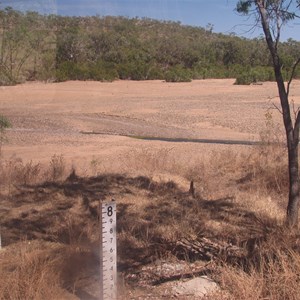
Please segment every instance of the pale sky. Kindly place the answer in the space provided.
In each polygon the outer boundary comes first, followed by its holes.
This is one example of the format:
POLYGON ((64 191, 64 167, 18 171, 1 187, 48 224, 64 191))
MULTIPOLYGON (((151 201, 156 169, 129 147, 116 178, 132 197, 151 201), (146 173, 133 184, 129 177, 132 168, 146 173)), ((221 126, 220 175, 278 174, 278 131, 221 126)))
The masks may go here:
MULTIPOLYGON (((248 38, 253 38, 259 36, 262 32, 259 30, 251 30, 253 22, 245 17, 238 15, 234 10, 237 0, 141 0, 0 0, 0 8, 11 6, 23 11, 30 10, 38 11, 46 14, 51 13, 72 16, 88 16, 95 15, 104 16, 109 15, 131 17, 147 17, 160 20, 166 20, 179 21, 183 24, 203 27, 205 28, 209 23, 213 25, 213 31, 228 34, 233 32, 240 36, 244 36, 248 38)), ((296 40, 300 41, 300 18, 285 26, 282 35, 282 41, 290 37, 296 40)))

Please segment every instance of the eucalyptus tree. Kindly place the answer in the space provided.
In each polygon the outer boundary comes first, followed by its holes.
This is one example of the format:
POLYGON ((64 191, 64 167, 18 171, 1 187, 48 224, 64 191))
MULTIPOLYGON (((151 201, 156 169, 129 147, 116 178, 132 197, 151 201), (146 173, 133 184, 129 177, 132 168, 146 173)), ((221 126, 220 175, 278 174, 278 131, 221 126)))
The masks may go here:
POLYGON ((35 73, 37 73, 38 63, 42 58, 43 53, 46 51, 50 40, 47 28, 45 22, 45 18, 37 13, 31 12, 23 13, 8 7, 3 10, 0 10, 0 84, 14 84, 30 78, 31 79, 35 79, 35 73))
POLYGON ((237 12, 247 15, 254 15, 256 22, 254 26, 261 26, 263 30, 267 46, 271 57, 280 100, 284 126, 286 135, 286 141, 288 156, 289 190, 289 194, 287 210, 287 224, 292 227, 298 226, 298 214, 300 198, 299 163, 298 152, 300 121, 300 109, 294 110, 294 118, 289 96, 291 85, 296 69, 300 62, 300 54, 293 64, 289 78, 287 83, 285 83, 282 71, 282 61, 279 50, 280 40, 282 29, 288 22, 298 17, 297 12, 299 10, 300 0, 240 0, 237 4, 237 12))
POLYGON ((25 21, 25 16, 23 13, 16 11, 9 7, 8 7, 0 11, 1 19, 0 30, 1 28, 0 43, 0 56, 1 76, 6 83, 14 84, 20 81, 20 74, 22 69, 26 62, 32 54, 32 49, 29 45, 29 29, 25 21))

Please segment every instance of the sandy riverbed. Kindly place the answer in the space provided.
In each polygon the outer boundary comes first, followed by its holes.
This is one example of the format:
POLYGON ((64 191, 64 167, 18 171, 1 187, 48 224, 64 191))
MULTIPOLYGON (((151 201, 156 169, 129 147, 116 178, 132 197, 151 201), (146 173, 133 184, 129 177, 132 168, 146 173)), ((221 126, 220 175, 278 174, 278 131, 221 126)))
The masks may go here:
MULTIPOLYGON (((267 111, 272 112, 274 123, 281 124, 281 116, 273 104, 279 105, 275 83, 268 82, 261 85, 241 86, 234 85, 234 80, 204 80, 187 83, 168 83, 160 81, 118 81, 110 83, 72 81, 61 83, 28 83, 16 86, 0 88, 0 112, 9 118, 13 127, 6 132, 8 140, 3 147, 3 156, 7 158, 14 154, 24 160, 48 161, 53 154, 62 155, 72 164, 87 170, 92 160, 101 161, 104 166, 115 172, 123 164, 127 154, 138 149, 169 149, 181 156, 189 156, 221 149, 243 148, 248 146, 239 146, 187 143, 174 143, 158 141, 146 141, 123 136, 125 135, 167 137, 174 138, 220 139, 252 141, 257 140, 266 120, 265 115, 267 111), (85 134, 95 132, 100 134, 85 134)), ((291 97, 297 106, 300 102, 300 81, 294 81, 291 91, 291 97)))

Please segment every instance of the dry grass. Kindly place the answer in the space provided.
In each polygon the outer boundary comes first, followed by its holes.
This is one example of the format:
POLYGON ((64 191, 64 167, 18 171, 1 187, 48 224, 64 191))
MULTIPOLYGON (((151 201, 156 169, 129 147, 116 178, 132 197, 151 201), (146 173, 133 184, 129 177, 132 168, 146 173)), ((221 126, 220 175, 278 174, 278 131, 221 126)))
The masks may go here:
POLYGON ((67 213, 61 216, 57 215, 52 217, 51 224, 51 228, 46 232, 41 223, 41 232, 45 232, 41 239, 27 239, 23 241, 16 241, 5 247, 0 253, 0 264, 1 274, 5 275, 0 277, 0 299, 22 300, 25 299, 80 299, 85 294, 86 282, 86 278, 96 276, 99 281, 97 249, 95 245, 95 239, 98 243, 98 236, 94 225, 88 219, 84 227, 76 214, 72 215, 67 213), (56 221, 61 218, 60 223, 56 225, 56 221))
MULTIPOLYGON (((284 227, 285 211, 287 203, 288 186, 287 157, 283 139, 268 119, 266 130, 262 134, 262 144, 247 151, 237 153, 227 151, 214 153, 210 156, 203 156, 187 163, 173 157, 172 150, 167 149, 154 152, 142 150, 133 154, 139 164, 136 168, 153 176, 158 169, 171 174, 177 174, 188 180, 193 180, 198 188, 197 200, 173 196, 170 202, 170 197, 164 202, 154 198, 150 206, 143 203, 138 206, 134 219, 139 216, 142 221, 133 223, 127 219, 127 226, 121 236, 125 243, 132 243, 148 249, 162 239, 166 242, 179 240, 184 237, 194 238, 205 236, 228 240, 246 248, 248 254, 243 260, 233 264, 222 261, 217 279, 223 289, 219 295, 215 295, 210 299, 300 299, 299 290, 300 259, 299 236, 292 232, 287 231, 284 227), (220 189, 225 196, 222 201, 214 205, 217 201, 213 197, 219 193, 215 189, 220 189), (253 213, 254 218, 248 217, 246 212, 253 213), (233 197, 226 197, 229 193, 233 197), (212 209, 207 209, 210 204, 212 209)), ((166 255, 165 250, 162 246, 156 255, 166 255)))
POLYGON ((70 177, 63 156, 53 156, 47 166, 31 162, 25 163, 16 158, 1 162, 1 185, 9 194, 2 193, 2 202, 9 207, 9 213, 2 212, 2 223, 10 244, 1 253, 0 266, 1 270, 0 289, 1 299, 74 299, 83 298, 84 277, 98 279, 96 268, 98 262, 97 207, 99 199, 118 198, 118 245, 120 270, 125 278, 143 266, 159 259, 171 260, 182 259, 192 262, 201 258, 194 253, 179 251, 174 245, 181 239, 196 241, 204 237, 216 241, 222 241, 245 249, 246 253, 244 257, 229 257, 223 254, 214 258, 217 265, 215 276, 222 288, 221 295, 214 295, 212 299, 298 299, 300 264, 299 235, 286 231, 283 225, 287 195, 287 173, 285 151, 281 144, 264 138, 261 146, 241 151, 221 151, 189 160, 183 157, 177 157, 171 148, 135 150, 123 157, 124 174, 99 174, 99 160, 90 162, 96 177, 77 177, 74 169, 70 177), (191 180, 195 183, 196 193, 193 197, 188 192, 188 185, 191 180), (28 241, 17 242, 23 235, 27 235, 28 241), (130 176, 126 173, 140 176, 130 176))
POLYGON ((1 179, 0 185, 3 188, 7 188, 10 194, 14 188, 14 186, 21 185, 31 185, 36 184, 47 181, 57 181, 65 179, 69 172, 67 169, 64 157, 61 154, 52 156, 48 165, 43 165, 38 162, 36 163, 32 161, 27 162, 23 162, 21 158, 14 156, 7 160, 0 160, 0 175, 1 179))
POLYGON ((144 147, 139 149, 134 149, 130 151, 125 155, 118 158, 122 161, 123 172, 130 173, 135 172, 135 174, 152 178, 158 174, 181 175, 182 171, 182 165, 178 160, 172 148, 148 148, 144 147))
POLYGON ((44 243, 40 241, 25 241, 6 248, 5 251, 0 252, 1 260, 1 271, 0 284, 1 288, 0 299, 6 300, 43 299, 74 299, 63 288, 62 281, 60 277, 60 267, 62 264, 64 257, 60 257, 57 253, 59 253, 59 249, 55 248, 55 245, 44 243))
POLYGON ((241 268, 228 265, 221 267, 217 277, 223 290, 219 295, 215 295, 215 299, 224 299, 224 294, 226 294, 226 299, 240 299, 244 300, 255 299, 271 299, 277 300, 284 299, 293 300, 300 299, 299 292, 300 285, 299 281, 300 263, 300 259, 299 246, 295 250, 295 246, 299 241, 299 237, 285 233, 285 237, 291 237, 293 241, 282 240, 278 234, 272 237, 276 239, 276 245, 274 240, 266 242, 260 249, 256 249, 254 257, 250 257, 247 262, 248 268, 246 271, 241 268), (287 245, 282 243, 287 241, 287 245))

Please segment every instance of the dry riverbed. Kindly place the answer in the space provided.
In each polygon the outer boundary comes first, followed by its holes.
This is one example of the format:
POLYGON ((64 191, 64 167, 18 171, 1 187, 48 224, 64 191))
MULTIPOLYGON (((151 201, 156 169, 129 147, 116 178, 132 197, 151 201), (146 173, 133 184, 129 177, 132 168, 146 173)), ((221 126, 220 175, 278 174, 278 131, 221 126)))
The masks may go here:
MULTIPOLYGON (((234 80, 227 80, 204 80, 187 83, 168 83, 160 81, 118 81, 110 83, 88 82, 41 83, 37 82, 0 88, 0 112, 9 118, 13 127, 7 131, 8 140, 3 149, 3 153, 6 158, 15 155, 25 160, 45 161, 55 154, 63 154, 66 159, 79 166, 88 168, 87 162, 93 159, 100 159, 114 169, 118 169, 116 158, 134 149, 146 147, 156 148, 167 147, 184 154, 210 151, 231 146, 206 144, 159 142, 161 141, 144 141, 125 136, 203 139, 213 139, 247 141, 257 141, 266 121, 265 113, 271 112, 274 124, 281 124, 281 116, 273 104, 278 105, 276 85, 268 82, 261 85, 239 86, 234 85, 234 80)), ((293 82, 291 97, 297 106, 300 101, 300 81, 293 82)))

